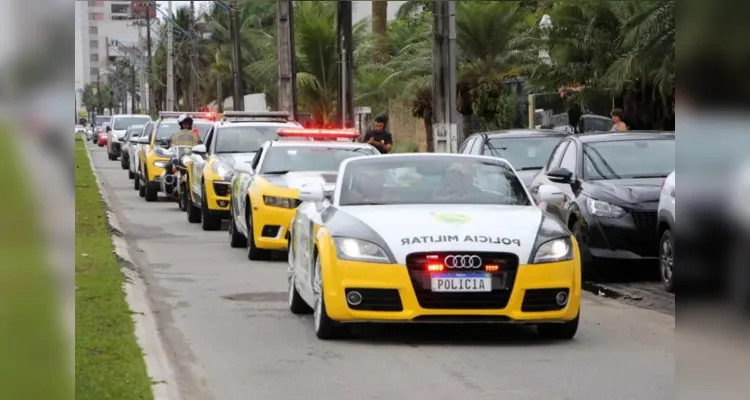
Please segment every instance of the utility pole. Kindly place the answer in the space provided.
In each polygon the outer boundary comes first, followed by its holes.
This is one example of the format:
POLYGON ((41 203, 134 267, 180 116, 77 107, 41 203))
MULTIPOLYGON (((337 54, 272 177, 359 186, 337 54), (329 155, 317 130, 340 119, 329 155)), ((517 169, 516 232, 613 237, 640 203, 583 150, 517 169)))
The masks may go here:
POLYGON ((278 99, 278 111, 287 111, 293 119, 297 120, 296 76, 294 62, 295 54, 293 40, 294 35, 293 30, 293 1, 282 0, 277 2, 277 20, 278 84, 279 101, 278 99))
POLYGON ((241 44, 240 41, 240 28, 237 16, 239 11, 236 4, 229 5, 230 28, 232 41, 233 51, 233 103, 235 111, 244 111, 244 102, 243 79, 241 44))
POLYGON ((433 4, 434 23, 433 66, 434 91, 433 100, 433 137, 435 153, 456 153, 461 140, 458 130, 457 89, 456 27, 455 20, 455 2, 448 0, 435 0, 433 4))
POLYGON ((337 22, 339 59, 339 75, 338 108, 339 120, 341 128, 350 128, 354 126, 354 121, 353 60, 352 21, 352 2, 349 0, 338 0, 337 22))
POLYGON ((146 24, 147 46, 147 72, 146 83, 148 86, 147 98, 148 96, 148 108, 147 113, 150 114, 155 111, 155 107, 154 103, 155 97, 152 88, 152 79, 153 73, 152 68, 153 64, 152 61, 152 50, 151 27, 151 8, 155 6, 154 0, 147 1, 146 14, 146 24))
POLYGON ((197 64, 197 55, 198 51, 197 47, 198 37, 196 27, 196 22, 194 1, 190 0, 190 8, 191 16, 190 21, 191 47, 191 61, 190 84, 189 86, 190 90, 190 100, 188 110, 198 111, 197 93, 198 89, 197 64))
POLYGON ((167 22, 168 26, 167 31, 168 48, 167 53, 167 103, 166 105, 167 111, 175 111, 174 74, 173 45, 173 14, 172 1, 168 1, 169 18, 167 22))
POLYGON ((136 114, 137 107, 136 100, 137 93, 136 74, 136 63, 135 59, 131 56, 130 62, 131 70, 131 85, 132 89, 131 104, 131 113, 136 114))

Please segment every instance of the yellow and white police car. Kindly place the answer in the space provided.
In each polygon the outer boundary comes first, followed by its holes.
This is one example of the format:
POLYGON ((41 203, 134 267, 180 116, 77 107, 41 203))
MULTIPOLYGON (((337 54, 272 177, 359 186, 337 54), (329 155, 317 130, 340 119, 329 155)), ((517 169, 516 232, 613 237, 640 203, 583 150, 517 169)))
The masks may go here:
POLYGON ((307 185, 317 185, 331 192, 337 178, 337 172, 341 163, 350 158, 378 155, 378 151, 371 145, 353 142, 359 135, 358 131, 348 130, 299 129, 280 129, 278 133, 279 139, 267 142, 257 152, 247 168, 237 171, 232 180, 231 187, 230 223, 229 235, 231 247, 247 247, 248 259, 253 260, 269 259, 273 251, 285 251, 288 247, 288 228, 300 203, 299 194, 301 188, 307 185))
MULTIPOLYGON (((292 223, 289 248, 289 307, 294 314, 313 313, 316 334, 321 340, 344 336, 352 323, 375 322, 453 322, 512 323, 536 325, 539 333, 552 338, 571 339, 578 328, 581 291, 581 265, 577 242, 567 228, 533 201, 512 166, 504 159, 456 154, 412 154, 357 158, 344 161, 340 167, 333 197, 327 198, 321 185, 308 185, 300 191, 301 204, 292 223)), ((558 201, 562 193, 554 187, 545 187, 539 191, 543 201, 558 201)))

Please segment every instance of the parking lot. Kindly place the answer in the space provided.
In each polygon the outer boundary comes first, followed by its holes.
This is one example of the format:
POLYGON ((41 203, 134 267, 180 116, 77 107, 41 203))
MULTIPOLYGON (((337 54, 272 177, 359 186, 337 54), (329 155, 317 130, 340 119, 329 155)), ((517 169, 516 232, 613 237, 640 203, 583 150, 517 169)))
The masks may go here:
POLYGON ((135 266, 147 283, 150 299, 184 399, 311 399, 334 398, 381 399, 405 398, 438 400, 463 398, 482 399, 666 399, 674 397, 674 296, 663 293, 656 282, 588 284, 582 308, 581 327, 575 340, 568 342, 545 342, 535 336, 533 329, 522 327, 470 326, 377 326, 360 330, 355 340, 326 343, 315 338, 310 317, 296 317, 287 310, 286 263, 282 260, 271 262, 249 262, 244 251, 230 248, 226 231, 202 232, 199 225, 190 224, 175 203, 164 200, 149 204, 139 197, 119 162, 108 161, 106 151, 88 142, 94 163, 127 240, 135 266))

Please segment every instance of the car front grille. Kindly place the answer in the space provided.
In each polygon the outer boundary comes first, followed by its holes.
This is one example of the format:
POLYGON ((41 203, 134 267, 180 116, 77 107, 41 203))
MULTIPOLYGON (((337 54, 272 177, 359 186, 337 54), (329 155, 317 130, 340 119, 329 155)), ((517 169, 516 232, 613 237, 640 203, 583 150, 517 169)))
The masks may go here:
POLYGON ((534 312, 555 311, 560 310, 566 307, 567 303, 561 305, 557 304, 556 297, 558 293, 563 292, 568 295, 569 290, 565 288, 560 288, 556 289, 533 289, 525 291, 522 307, 522 312, 534 312))
POLYGON ((650 243, 654 243, 658 240, 657 235, 658 235, 657 228, 657 211, 631 211, 635 226, 638 231, 639 235, 642 235, 643 239, 650 243))
MULTIPOLYGON (((519 263, 518 257, 511 253, 469 252, 455 251, 457 252, 413 253, 408 255, 406 261, 412 285, 421 308, 430 309, 504 309, 507 305, 514 285, 519 263), (427 269, 426 257, 436 255, 441 258, 450 255, 460 255, 480 256, 483 265, 494 264, 499 266, 499 270, 492 272, 488 272, 492 278, 492 291, 488 292, 458 293, 433 292, 431 288, 431 279, 432 275, 427 269)), ((445 272, 462 272, 462 270, 446 269, 445 272)), ((476 272, 485 272, 480 269, 476 272)))

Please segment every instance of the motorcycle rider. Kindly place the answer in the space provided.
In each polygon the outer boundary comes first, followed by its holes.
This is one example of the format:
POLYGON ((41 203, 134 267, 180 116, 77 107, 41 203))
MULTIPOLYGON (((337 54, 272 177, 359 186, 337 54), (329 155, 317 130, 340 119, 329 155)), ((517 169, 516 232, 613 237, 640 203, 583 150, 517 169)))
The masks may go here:
MULTIPOLYGON (((193 120, 191 116, 187 114, 183 114, 179 116, 177 121, 180 128, 180 130, 171 137, 169 141, 169 147, 184 146, 192 147, 201 144, 201 141, 199 135, 193 131, 193 120)), ((167 173, 171 173, 176 160, 180 160, 177 154, 176 158, 167 164, 166 169, 167 173)))

